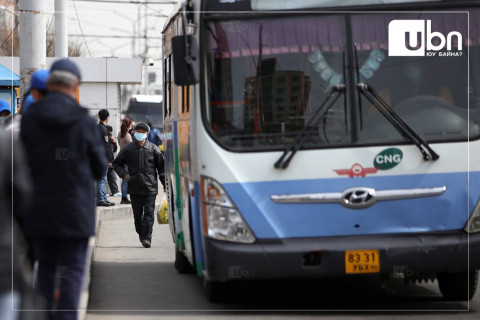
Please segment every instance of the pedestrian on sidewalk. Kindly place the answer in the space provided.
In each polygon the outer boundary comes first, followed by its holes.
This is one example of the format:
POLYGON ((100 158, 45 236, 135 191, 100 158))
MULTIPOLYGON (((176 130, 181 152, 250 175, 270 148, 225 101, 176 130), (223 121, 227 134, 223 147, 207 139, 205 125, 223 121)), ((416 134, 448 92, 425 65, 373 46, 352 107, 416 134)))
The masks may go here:
POLYGON ((151 122, 149 122, 147 123, 151 130, 149 133, 148 137, 147 137, 150 142, 159 147, 162 145, 161 133, 159 129, 153 127, 153 126, 151 122))
POLYGON ((148 125, 142 122, 138 122, 134 128, 134 141, 125 146, 116 157, 113 163, 114 168, 118 175, 128 183, 128 192, 131 196, 131 203, 134 215, 135 229, 139 236, 140 241, 145 248, 150 248, 152 239, 152 232, 154 220, 155 203, 155 199, 158 193, 158 178, 159 178, 165 190, 164 159, 158 147, 147 140, 147 136, 150 129, 148 125), (124 169, 124 165, 128 165, 128 172, 124 169))
POLYGON ((48 95, 27 111, 22 118, 20 135, 25 145, 26 156, 33 182, 33 207, 27 212, 25 220, 26 231, 32 238, 35 256, 39 263, 37 276, 36 287, 42 293, 46 300, 51 319, 77 319, 77 312, 83 280, 89 238, 95 234, 95 193, 94 182, 105 174, 107 169, 107 161, 101 137, 94 119, 90 117, 87 109, 79 106, 76 99, 81 77, 80 71, 75 63, 67 59, 61 59, 52 64, 48 81, 48 95))
MULTIPOLYGON (((102 143, 108 162, 108 167, 112 167, 112 162, 114 159, 114 155, 112 150, 108 133, 106 126, 109 120, 109 112, 105 109, 101 109, 98 113, 99 119, 100 121, 98 125, 103 140, 102 143)), ((108 201, 107 197, 106 188, 108 168, 105 171, 103 176, 97 182, 97 206, 102 206, 107 207, 116 205, 115 203, 108 201)))
POLYGON ((1 126, 5 126, 9 124, 12 118, 11 111, 10 103, 8 101, 4 100, 0 100, 0 124, 1 126))
MULTIPOLYGON (((114 167, 109 167, 107 173, 107 177, 109 188, 110 188, 111 196, 119 197, 121 194, 118 189, 117 180, 117 176, 113 168, 114 167)), ((112 134, 113 130, 112 126, 107 125, 106 127, 108 131, 109 141, 113 154, 117 153, 118 148, 117 141, 116 143, 115 139, 112 134)))
MULTIPOLYGON (((20 318, 19 313, 15 311, 21 309, 22 305, 26 305, 28 298, 24 288, 29 288, 25 286, 28 280, 31 286, 31 279, 27 279, 23 271, 28 272, 27 261, 23 261, 25 243, 18 227, 24 220, 25 213, 31 200, 31 182, 22 144, 17 141, 13 144, 12 133, 0 128, 0 243, 0 320, 11 320, 20 318)), ((41 318, 39 313, 36 317, 41 318)))
POLYGON ((26 94, 24 97, 22 105, 19 112, 15 114, 11 123, 7 126, 7 130, 13 132, 14 136, 14 140, 19 139, 19 134, 22 116, 34 102, 39 101, 45 97, 47 93, 47 82, 49 74, 49 71, 44 69, 39 69, 33 73, 30 79, 30 87, 26 94))
MULTIPOLYGON (((117 140, 120 147, 120 149, 122 149, 128 144, 132 142, 132 137, 130 133, 130 131, 133 127, 132 122, 129 118, 125 118, 122 122, 121 129, 118 135, 117 140)), ((121 185, 121 189, 122 197, 121 204, 128 204, 132 203, 128 199, 128 191, 127 189, 128 185, 126 181, 122 179, 121 185)), ((127 173, 128 173, 128 166, 126 165, 125 164, 124 168, 127 173)))

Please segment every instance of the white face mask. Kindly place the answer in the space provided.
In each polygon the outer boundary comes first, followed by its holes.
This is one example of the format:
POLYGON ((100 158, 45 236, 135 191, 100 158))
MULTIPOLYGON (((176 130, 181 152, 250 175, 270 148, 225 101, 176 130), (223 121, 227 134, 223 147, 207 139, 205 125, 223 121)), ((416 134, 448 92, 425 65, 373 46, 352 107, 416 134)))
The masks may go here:
POLYGON ((146 139, 147 137, 147 133, 143 133, 135 132, 134 135, 136 140, 138 141, 142 141, 146 139))

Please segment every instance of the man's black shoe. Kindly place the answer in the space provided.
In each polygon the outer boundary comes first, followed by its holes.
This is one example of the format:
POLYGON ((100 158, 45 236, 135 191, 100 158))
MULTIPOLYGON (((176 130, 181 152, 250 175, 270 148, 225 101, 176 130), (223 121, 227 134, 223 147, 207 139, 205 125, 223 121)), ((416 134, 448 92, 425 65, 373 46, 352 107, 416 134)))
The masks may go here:
POLYGON ((129 200, 127 199, 129 198, 123 197, 122 198, 122 199, 120 203, 121 204, 131 204, 131 201, 129 200))
POLYGON ((115 203, 107 201, 109 202, 106 202, 110 205, 108 206, 115 206, 115 203))
POLYGON ((99 202, 97 202, 96 205, 97 206, 110 207, 110 203, 109 202, 101 201, 99 202))
POLYGON ((150 248, 151 246, 151 242, 148 240, 142 240, 142 245, 146 248, 150 248))

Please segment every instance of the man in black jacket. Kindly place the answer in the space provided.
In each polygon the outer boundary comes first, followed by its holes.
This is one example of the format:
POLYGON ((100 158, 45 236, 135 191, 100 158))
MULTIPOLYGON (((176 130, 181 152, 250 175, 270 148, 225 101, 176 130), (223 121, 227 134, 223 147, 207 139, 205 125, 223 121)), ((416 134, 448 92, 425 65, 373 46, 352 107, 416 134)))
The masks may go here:
POLYGON ((23 277, 19 252, 21 241, 19 229, 17 229, 17 223, 13 223, 12 216, 18 224, 23 222, 24 214, 30 199, 31 191, 31 183, 29 174, 25 162, 22 144, 17 141, 13 142, 12 137, 12 131, 9 132, 0 127, 0 238, 0 319, 11 319, 16 318, 17 313, 14 311, 21 308, 20 302, 21 298, 23 277))
MULTIPOLYGON (((103 109, 98 112, 98 114, 100 121, 98 125, 102 136, 102 142, 108 162, 108 168, 112 167, 112 162, 114 159, 114 155, 111 147, 109 135, 108 130, 106 126, 109 120, 109 113, 107 109, 103 109)), ((111 206, 116 205, 112 202, 108 201, 107 197, 106 188, 108 170, 107 169, 101 179, 97 180, 97 206, 111 206)))
POLYGON ((88 242, 89 238, 95 234, 95 181, 103 176, 107 170, 107 161, 100 134, 93 118, 89 116, 88 110, 77 105, 76 98, 81 77, 78 67, 72 62, 66 59, 57 60, 51 67, 48 83, 48 94, 44 99, 32 105, 22 118, 20 134, 25 146, 26 154, 33 182, 33 207, 27 212, 25 221, 27 234, 32 237, 35 256, 38 261, 37 287, 46 300, 53 319, 76 319, 83 278, 88 242), (60 293, 58 301, 54 305, 54 293, 58 289, 60 293), (55 310, 66 310, 61 313, 55 310))
POLYGON ((150 129, 147 124, 140 122, 135 125, 134 130, 134 141, 123 147, 113 162, 113 166, 118 175, 128 183, 128 192, 131 196, 131 203, 134 215, 135 228, 143 247, 150 248, 151 244, 153 223, 154 223, 155 199, 158 192, 158 186, 157 175, 165 189, 164 162, 164 158, 158 147, 147 140, 147 136, 150 129), (128 167, 128 174, 124 168, 125 163, 128 167))
MULTIPOLYGON (((107 173, 107 181, 110 189, 111 195, 117 197, 122 195, 119 191, 117 183, 117 176, 113 168, 113 166, 109 166, 107 173)), ((106 127, 108 131, 109 144, 114 155, 117 152, 118 148, 117 142, 116 142, 114 137, 113 136, 113 129, 111 126, 107 125, 106 127)), ((110 162, 110 163, 113 162, 113 157, 110 162)))

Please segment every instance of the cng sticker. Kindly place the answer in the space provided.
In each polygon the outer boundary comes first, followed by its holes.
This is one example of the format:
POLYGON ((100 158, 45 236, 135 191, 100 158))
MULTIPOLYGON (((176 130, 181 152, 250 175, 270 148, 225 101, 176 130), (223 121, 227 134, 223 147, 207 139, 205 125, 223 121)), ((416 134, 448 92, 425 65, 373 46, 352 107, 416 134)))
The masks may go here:
POLYGON ((374 159, 374 167, 379 169, 380 170, 388 170, 393 168, 398 165, 401 161, 403 157, 403 153, 400 149, 396 148, 389 148, 380 152, 374 159))

